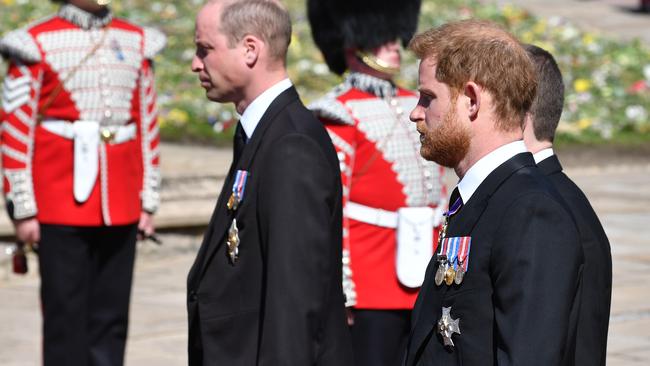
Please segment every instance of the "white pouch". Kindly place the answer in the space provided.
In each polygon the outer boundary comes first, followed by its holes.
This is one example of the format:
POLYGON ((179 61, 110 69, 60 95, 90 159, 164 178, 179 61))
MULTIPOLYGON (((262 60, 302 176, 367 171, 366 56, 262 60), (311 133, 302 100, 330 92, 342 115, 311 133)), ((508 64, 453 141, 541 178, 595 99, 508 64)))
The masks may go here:
POLYGON ((74 161, 73 192, 76 201, 82 203, 86 201, 91 193, 95 184, 98 175, 100 135, 99 134, 99 123, 91 121, 76 121, 72 126, 74 133, 74 161))
POLYGON ((424 280, 426 269, 433 254, 433 230, 435 221, 435 209, 428 207, 407 207, 398 209, 397 245, 396 262, 396 271, 399 281, 405 286, 412 288, 416 288, 421 286, 424 280))

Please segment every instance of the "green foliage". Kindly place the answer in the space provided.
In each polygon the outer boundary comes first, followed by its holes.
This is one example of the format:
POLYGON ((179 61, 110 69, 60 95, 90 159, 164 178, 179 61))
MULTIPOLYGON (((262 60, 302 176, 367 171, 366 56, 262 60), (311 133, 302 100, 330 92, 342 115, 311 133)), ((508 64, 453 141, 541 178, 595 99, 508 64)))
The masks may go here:
MULTIPOLYGON (((597 34, 581 31, 562 18, 541 19, 509 5, 499 6, 490 1, 468 0, 423 0, 420 29, 424 30, 454 20, 471 17, 489 19, 505 26, 524 42, 535 44, 548 50, 554 54, 564 75, 566 87, 566 104, 560 131, 566 141, 580 141, 595 136, 601 140, 635 135, 643 137, 650 135, 650 50, 639 42, 617 42, 597 34)), ((159 27, 168 35, 168 47, 155 61, 159 96, 161 132, 166 140, 220 143, 228 142, 232 129, 221 131, 236 116, 231 105, 220 105, 207 101, 195 75, 189 69, 194 52, 193 39, 195 14, 202 4, 202 0, 173 1, 169 0, 114 0, 112 6, 116 13, 137 23, 159 27)), ((314 47, 305 11, 305 0, 285 0, 294 21, 292 42, 288 56, 289 74, 305 102, 309 102, 320 96, 341 80, 329 72, 318 50, 314 47)), ((47 0, 0 0, 0 34, 42 17, 54 11, 54 6, 47 0)), ((406 52, 402 73, 399 80, 405 86, 415 88, 417 79, 417 62, 406 52)))

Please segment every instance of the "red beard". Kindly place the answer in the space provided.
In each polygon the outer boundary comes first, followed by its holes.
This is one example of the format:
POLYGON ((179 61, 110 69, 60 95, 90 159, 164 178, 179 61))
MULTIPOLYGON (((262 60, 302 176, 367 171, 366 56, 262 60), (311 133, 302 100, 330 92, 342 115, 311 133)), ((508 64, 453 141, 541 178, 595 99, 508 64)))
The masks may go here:
POLYGON ((422 145, 420 151, 422 157, 446 167, 453 168, 457 166, 468 153, 471 139, 470 131, 461 124, 453 107, 445 114, 439 126, 432 129, 426 126, 418 129, 422 135, 422 145))

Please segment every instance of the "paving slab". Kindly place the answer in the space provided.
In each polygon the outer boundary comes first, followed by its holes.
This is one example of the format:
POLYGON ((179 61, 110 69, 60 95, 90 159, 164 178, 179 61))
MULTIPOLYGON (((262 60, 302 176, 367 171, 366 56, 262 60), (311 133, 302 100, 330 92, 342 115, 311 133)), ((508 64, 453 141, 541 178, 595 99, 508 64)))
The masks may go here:
POLYGON ((499 0, 498 3, 505 4, 513 4, 528 10, 532 13, 543 18, 560 17, 567 19, 580 28, 600 33, 615 39, 628 40, 637 38, 650 47, 650 14, 638 12, 640 0, 585 0, 581 1, 573 0, 499 0))

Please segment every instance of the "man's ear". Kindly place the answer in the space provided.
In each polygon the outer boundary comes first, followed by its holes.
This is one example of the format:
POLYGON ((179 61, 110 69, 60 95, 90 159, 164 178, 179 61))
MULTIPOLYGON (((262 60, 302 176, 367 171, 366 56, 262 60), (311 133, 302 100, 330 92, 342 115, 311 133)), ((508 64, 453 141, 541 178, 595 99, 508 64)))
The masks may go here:
POLYGON ((244 48, 244 60, 247 66, 251 67, 255 65, 259 60, 260 54, 264 45, 262 41, 258 38, 252 35, 245 35, 241 42, 244 48))
POLYGON ((473 121, 477 118, 481 105, 481 87, 477 84, 471 81, 466 83, 464 90, 464 94, 468 101, 468 105, 467 108, 470 120, 473 121))

